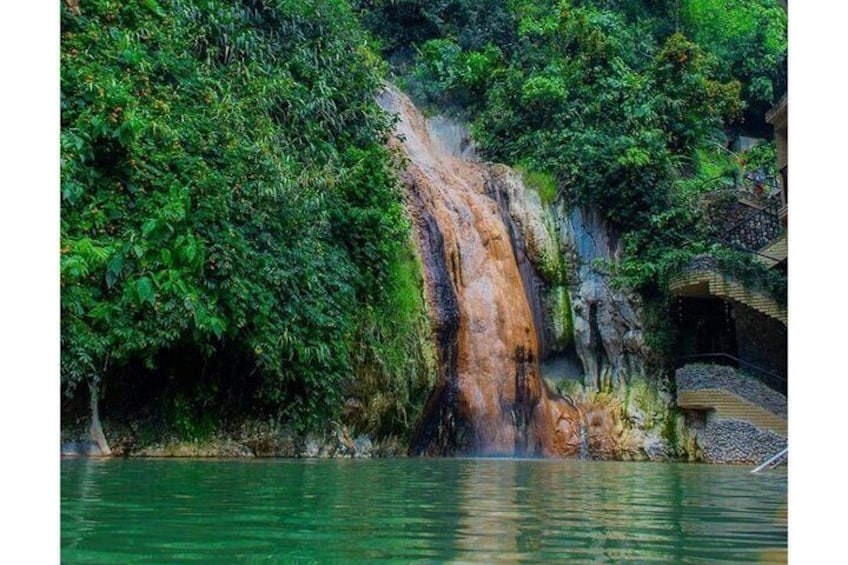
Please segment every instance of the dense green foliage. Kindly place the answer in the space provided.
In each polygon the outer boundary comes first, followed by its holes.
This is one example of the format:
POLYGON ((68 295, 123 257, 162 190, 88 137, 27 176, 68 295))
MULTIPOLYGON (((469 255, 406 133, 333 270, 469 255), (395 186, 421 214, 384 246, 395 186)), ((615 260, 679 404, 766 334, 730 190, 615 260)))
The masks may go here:
POLYGON ((409 315, 396 330, 415 337, 421 329, 414 318, 422 308, 419 280, 398 281, 393 266, 407 256, 408 229, 385 141, 390 123, 372 100, 381 83, 382 70, 347 3, 339 0, 246 0, 242 2, 170 0, 97 0, 82 4, 78 13, 63 4, 61 52, 62 91, 61 282, 62 377, 67 395, 74 396, 78 384, 102 378, 107 386, 170 373, 168 414, 186 430, 200 400, 220 406, 241 394, 240 402, 312 428, 340 414, 345 390, 361 369, 349 352, 355 345, 381 361, 380 371, 404 384, 398 401, 401 412, 416 400, 406 388, 405 357, 421 356, 419 339, 396 344, 370 330, 369 340, 353 343, 358 333, 381 322, 377 317, 403 295, 409 315))
POLYGON ((401 8, 416 15, 405 35, 390 31, 385 44, 396 52, 401 39, 415 48, 414 63, 394 66, 399 78, 420 100, 468 119, 484 156, 555 178, 556 186, 544 190, 569 204, 595 208, 619 230, 626 244, 626 253, 616 270, 616 280, 662 302, 664 282, 699 254, 712 253, 726 269, 752 284, 764 286, 785 298, 785 277, 765 271, 750 255, 716 244, 734 180, 768 161, 755 153, 742 158, 726 150, 733 134, 769 135, 763 114, 785 89, 786 12, 772 0, 660 0, 504 0, 485 3, 489 25, 473 33, 463 29, 474 22, 475 2, 454 0, 449 12, 419 7, 413 2, 371 3, 366 21, 392 20, 401 8))
POLYGON ((67 399, 85 398, 84 389, 98 385, 109 397, 151 402, 184 437, 210 432, 212 411, 256 412, 309 429, 340 418, 362 430, 384 436, 408 431, 432 381, 435 368, 422 296, 422 284, 386 140, 391 124, 373 100, 387 69, 377 52, 388 58, 396 79, 419 100, 467 118, 484 156, 518 166, 544 203, 594 207, 622 233, 627 252, 616 272, 618 281, 660 298, 663 281, 699 253, 712 253, 730 272, 785 295, 785 279, 757 268, 751 258, 715 244, 731 180, 774 160, 772 144, 741 157, 726 150, 730 134, 764 132, 763 112, 780 94, 785 75, 786 15, 770 0, 435 0, 129 0, 61 3, 61 304, 62 380, 67 399))
POLYGON ((514 15, 504 0, 354 0, 353 4, 360 14, 363 24, 381 41, 381 50, 388 58, 404 60, 417 47, 432 39, 450 38, 465 50, 476 50, 484 48, 487 44, 512 45, 515 36, 514 15))
POLYGON ((717 75, 725 80, 735 78, 741 82, 743 97, 747 104, 745 125, 747 131, 758 134, 766 134, 770 128, 762 123, 762 117, 769 108, 786 89, 787 59, 787 12, 774 0, 747 0, 743 2, 736 0, 687 0, 680 2, 679 17, 681 29, 713 56, 717 62, 717 75))

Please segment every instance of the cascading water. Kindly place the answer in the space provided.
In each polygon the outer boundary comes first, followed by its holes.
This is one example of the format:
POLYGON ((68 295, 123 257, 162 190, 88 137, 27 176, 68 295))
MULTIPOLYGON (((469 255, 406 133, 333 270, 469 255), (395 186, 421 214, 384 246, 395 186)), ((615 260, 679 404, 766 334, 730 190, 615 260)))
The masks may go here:
POLYGON ((417 231, 419 250, 424 267, 427 297, 439 353, 439 380, 416 430, 410 452, 416 455, 438 455, 461 454, 517 456, 578 455, 581 447, 581 415, 575 406, 549 390, 538 372, 539 349, 536 328, 509 229, 490 187, 498 181, 497 166, 464 160, 445 151, 454 144, 433 141, 425 120, 409 99, 390 87, 378 99, 384 109, 399 116, 396 144, 408 159, 401 177, 408 190, 407 205, 417 231))

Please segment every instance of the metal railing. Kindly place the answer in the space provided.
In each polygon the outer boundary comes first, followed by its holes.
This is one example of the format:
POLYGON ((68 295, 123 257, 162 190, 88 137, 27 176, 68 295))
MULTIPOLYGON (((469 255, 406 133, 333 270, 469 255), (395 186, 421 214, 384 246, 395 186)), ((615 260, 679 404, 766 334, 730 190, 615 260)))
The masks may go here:
POLYGON ((770 457, 764 462, 751 471, 752 474, 758 473, 766 469, 770 469, 785 461, 785 459, 788 455, 788 446, 774 455, 770 457))
POLYGON ((776 373, 750 363, 731 355, 724 353, 707 353, 701 354, 689 355, 678 357, 676 366, 679 368, 691 362, 710 362, 717 365, 722 365, 734 367, 740 370, 738 374, 757 380, 772 389, 784 395, 787 395, 787 379, 776 373))
POLYGON ((725 204, 725 208, 714 212, 726 219, 743 214, 742 218, 735 218, 730 226, 725 228, 719 227, 710 239, 738 250, 750 253, 757 253, 770 243, 780 237, 784 230, 780 215, 784 200, 786 181, 780 178, 786 171, 773 174, 763 169, 758 169, 744 174, 723 174, 703 181, 702 187, 709 186, 711 194, 719 194, 732 195, 733 201, 725 204))
POLYGON ((764 208, 755 210, 725 231, 721 239, 729 244, 740 247, 752 252, 758 251, 776 239, 782 234, 783 230, 779 215, 781 204, 779 200, 773 198, 764 208))

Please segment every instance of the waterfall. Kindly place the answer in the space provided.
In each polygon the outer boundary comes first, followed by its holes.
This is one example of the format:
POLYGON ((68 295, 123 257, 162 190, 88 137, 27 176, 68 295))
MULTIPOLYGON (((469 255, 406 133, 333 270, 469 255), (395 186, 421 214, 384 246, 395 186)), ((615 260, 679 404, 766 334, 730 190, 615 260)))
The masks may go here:
POLYGON ((464 159, 462 155, 474 155, 465 144, 432 139, 431 131, 448 129, 455 138, 457 131, 442 124, 433 129, 408 98, 393 88, 387 88, 378 99, 383 108, 399 117, 394 144, 407 158, 400 178, 406 187, 407 208, 416 230, 419 253, 424 267, 427 299, 439 356, 439 379, 417 427, 410 451, 413 455, 445 455, 460 454, 516 456, 578 455, 581 447, 580 419, 576 408, 548 389, 539 373, 539 343, 533 309, 528 300, 528 273, 522 274, 523 248, 518 261, 515 241, 503 203, 492 187, 503 182, 503 167, 464 159))

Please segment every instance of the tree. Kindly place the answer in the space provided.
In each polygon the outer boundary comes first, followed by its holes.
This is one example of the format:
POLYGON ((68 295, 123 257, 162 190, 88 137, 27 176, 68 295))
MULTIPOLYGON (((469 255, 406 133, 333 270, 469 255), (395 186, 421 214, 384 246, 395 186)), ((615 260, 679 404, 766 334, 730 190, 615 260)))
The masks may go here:
POLYGON ((163 359, 177 351, 203 359, 236 359, 246 367, 234 374, 183 374, 177 377, 210 389, 247 389, 253 375, 259 376, 254 402, 303 426, 321 425, 341 408, 341 384, 353 372, 347 352, 363 306, 383 300, 385 266, 402 251, 407 231, 385 141, 390 123, 373 101, 384 69, 371 52, 346 2, 339 0, 252 0, 239 3, 141 0, 118 3, 96 0, 75 10, 62 6, 62 184, 61 188, 62 380, 69 396, 88 383, 94 435, 102 441, 97 403, 107 385, 118 386, 127 367, 140 367, 133 376, 164 370, 163 359))

